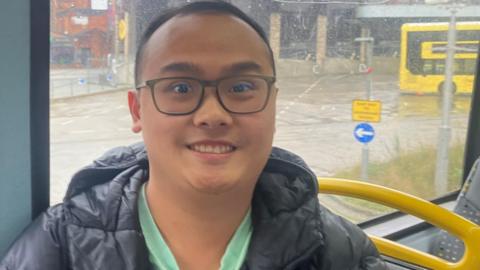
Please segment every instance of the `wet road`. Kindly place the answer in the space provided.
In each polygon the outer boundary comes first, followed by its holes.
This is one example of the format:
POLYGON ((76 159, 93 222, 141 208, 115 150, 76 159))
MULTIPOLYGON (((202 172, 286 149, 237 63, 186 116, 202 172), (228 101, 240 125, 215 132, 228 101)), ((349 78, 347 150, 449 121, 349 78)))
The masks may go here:
MULTIPOLYGON (((277 104, 277 130, 275 136, 274 145, 292 150, 302 156, 319 176, 329 176, 338 170, 359 164, 362 145, 353 138, 353 129, 357 123, 351 120, 351 103, 353 99, 363 99, 365 95, 365 85, 364 78, 359 76, 337 76, 323 77, 307 77, 279 80, 278 85, 280 89, 277 104)), ((51 178, 52 182, 51 199, 52 203, 60 202, 72 174, 81 167, 89 163, 108 149, 121 145, 127 145, 141 140, 140 135, 130 132, 130 119, 127 103, 127 90, 123 90, 74 98, 53 100, 51 107, 51 178)), ((382 100, 382 119, 380 123, 375 123, 376 138, 370 143, 371 160, 385 160, 393 157, 399 148, 406 150, 422 146, 435 144, 438 132, 440 109, 437 97, 420 97, 399 95, 396 78, 388 76, 376 76, 373 85, 372 99, 382 100)), ((452 141, 464 140, 469 98, 456 99, 452 117, 452 141)))
MULTIPOLYGON (((275 144, 294 150, 303 156, 318 175, 330 175, 339 169, 351 166, 360 162, 361 144, 356 141, 353 136, 353 129, 358 123, 351 121, 351 104, 353 99, 362 99, 366 96, 362 77, 345 77, 339 76, 331 78, 322 78, 310 83, 317 86, 302 97, 298 98, 301 93, 294 87, 290 87, 288 92, 280 96, 278 104, 278 127, 275 144)), ((372 124, 376 132, 376 137, 370 144, 372 160, 381 160, 390 158, 396 152, 395 148, 406 150, 423 145, 430 145, 436 141, 439 123, 440 107, 438 103, 438 98, 433 96, 429 97, 404 96, 399 94, 396 80, 390 77, 377 77, 373 85, 373 99, 382 101, 382 116, 381 122, 372 124)), ((452 116, 453 138, 463 137, 466 127, 466 109, 455 109, 452 116)), ((292 81, 285 85, 289 87, 292 81)))

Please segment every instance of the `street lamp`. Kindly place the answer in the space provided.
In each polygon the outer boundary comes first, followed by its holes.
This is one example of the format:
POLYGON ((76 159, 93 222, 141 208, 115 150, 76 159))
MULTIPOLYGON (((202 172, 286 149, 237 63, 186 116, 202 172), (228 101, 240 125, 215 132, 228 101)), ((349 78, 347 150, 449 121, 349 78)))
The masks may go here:
POLYGON ((445 72, 445 79, 443 84, 443 88, 441 93, 442 97, 442 116, 437 145, 437 154, 435 176, 435 190, 437 195, 444 194, 447 192, 449 156, 448 158, 450 136, 451 138, 450 114, 453 92, 454 59, 456 42, 456 15, 458 11, 462 6, 458 1, 452 0, 448 1, 442 0, 424 0, 428 4, 447 4, 446 8, 450 11, 450 20, 448 28, 448 33, 446 49, 445 72))

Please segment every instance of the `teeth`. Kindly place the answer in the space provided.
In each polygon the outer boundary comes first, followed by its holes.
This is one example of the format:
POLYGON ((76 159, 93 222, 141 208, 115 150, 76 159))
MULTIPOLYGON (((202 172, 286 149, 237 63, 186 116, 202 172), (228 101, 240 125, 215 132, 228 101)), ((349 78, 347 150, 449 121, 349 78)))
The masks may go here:
POLYGON ((220 154, 230 152, 233 150, 233 147, 228 145, 214 145, 216 146, 210 145, 205 145, 201 144, 203 145, 192 145, 190 148, 195 151, 205 153, 211 153, 220 154))

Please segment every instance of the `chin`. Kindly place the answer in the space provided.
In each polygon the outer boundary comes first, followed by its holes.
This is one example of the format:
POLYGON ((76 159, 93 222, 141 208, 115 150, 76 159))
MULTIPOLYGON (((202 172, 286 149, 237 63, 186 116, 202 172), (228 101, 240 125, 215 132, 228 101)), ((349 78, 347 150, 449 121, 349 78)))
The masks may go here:
POLYGON ((204 177, 190 180, 190 185, 197 191, 201 193, 213 195, 218 195, 226 193, 234 189, 237 185, 238 181, 230 180, 226 180, 227 178, 215 176, 216 177, 204 177))

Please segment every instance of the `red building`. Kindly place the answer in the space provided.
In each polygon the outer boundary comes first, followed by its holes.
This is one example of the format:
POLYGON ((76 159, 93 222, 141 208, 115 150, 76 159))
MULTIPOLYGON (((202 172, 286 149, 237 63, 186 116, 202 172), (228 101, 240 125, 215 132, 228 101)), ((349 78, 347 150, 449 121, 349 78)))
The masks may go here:
POLYGON ((101 67, 107 65, 107 56, 111 52, 113 45, 113 35, 109 28, 113 28, 113 23, 114 19, 113 12, 109 7, 107 1, 83 0, 53 0, 51 3, 51 63, 53 67, 101 67), (99 5, 97 2, 104 2, 99 5))

